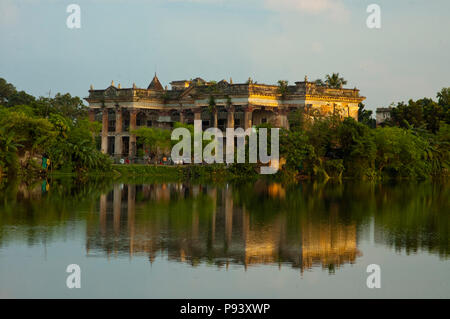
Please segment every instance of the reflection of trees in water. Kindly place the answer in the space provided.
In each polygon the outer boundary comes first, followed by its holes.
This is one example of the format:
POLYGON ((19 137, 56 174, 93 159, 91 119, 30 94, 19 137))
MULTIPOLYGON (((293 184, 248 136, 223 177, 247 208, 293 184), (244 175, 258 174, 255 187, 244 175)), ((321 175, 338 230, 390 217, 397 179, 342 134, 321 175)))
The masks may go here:
POLYGON ((49 180, 50 188, 40 183, 35 185, 9 184, 0 190, 0 245, 11 240, 25 240, 31 244, 42 241, 54 241, 67 235, 67 224, 75 220, 87 223, 86 247, 89 255, 101 254, 148 255, 152 261, 158 255, 168 256, 170 260, 187 262, 194 265, 202 262, 226 267, 230 264, 252 265, 261 264, 288 264, 302 270, 318 265, 333 271, 341 265, 355 262, 360 253, 357 248, 358 240, 368 232, 368 223, 375 221, 375 241, 411 253, 422 249, 448 259, 449 241, 448 188, 438 184, 421 183, 417 184, 382 185, 367 183, 320 184, 306 183, 286 187, 276 183, 257 182, 238 186, 212 186, 181 184, 164 184, 122 185, 103 180, 80 182, 73 180, 49 180), (7 230, 11 227, 17 228, 14 233, 7 230))
POLYGON ((61 179, 49 179, 31 183, 26 183, 13 180, 0 185, 0 246, 11 240, 25 241, 30 245, 41 242, 56 240, 67 234, 67 228, 57 227, 71 221, 87 219, 89 213, 93 213, 93 205, 98 199, 102 191, 106 191, 111 184, 111 180, 101 179, 91 179, 87 182, 68 177, 61 179))
POLYGON ((450 228, 450 189, 444 184, 412 184, 401 187, 392 186, 380 187, 377 190, 376 203, 377 210, 374 214, 375 224, 375 241, 393 247, 398 251, 404 251, 408 254, 415 253, 419 250, 437 254, 442 258, 448 258, 450 250, 450 238, 449 234, 450 228))

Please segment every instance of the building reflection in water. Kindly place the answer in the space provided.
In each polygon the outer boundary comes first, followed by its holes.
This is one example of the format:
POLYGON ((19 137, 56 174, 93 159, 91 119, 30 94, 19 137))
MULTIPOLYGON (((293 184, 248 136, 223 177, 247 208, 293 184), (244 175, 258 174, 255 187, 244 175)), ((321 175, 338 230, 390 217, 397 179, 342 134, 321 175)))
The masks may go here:
MULTIPOLYGON (((147 255, 152 263, 159 256, 170 260, 189 263, 194 266, 200 263, 206 263, 228 268, 229 264, 248 266, 261 264, 290 265, 303 271, 318 265, 331 271, 347 263, 354 263, 361 254, 357 247, 357 234, 356 223, 344 224, 335 220, 331 212, 329 219, 294 218, 286 211, 274 211, 268 216, 257 211, 249 211, 244 203, 235 200, 236 191, 229 185, 222 187, 180 184, 136 185, 127 185, 115 185, 112 191, 101 195, 99 201, 99 218, 89 218, 87 225, 87 255, 92 256, 105 253, 109 256, 126 255, 147 255)), ((264 188, 265 195, 264 200, 271 201, 283 200, 286 192, 281 185, 274 183, 264 188)), ((258 193, 259 186, 255 185, 253 193, 258 193)))

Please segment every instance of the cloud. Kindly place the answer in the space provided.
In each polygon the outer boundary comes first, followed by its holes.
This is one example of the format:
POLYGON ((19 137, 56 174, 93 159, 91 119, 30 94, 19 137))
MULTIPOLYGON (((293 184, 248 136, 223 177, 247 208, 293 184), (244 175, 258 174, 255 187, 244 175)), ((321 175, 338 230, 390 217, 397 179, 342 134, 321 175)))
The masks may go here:
POLYGON ((349 15, 349 11, 340 0, 264 0, 265 7, 270 10, 282 12, 290 12, 294 11, 296 12, 315 15, 324 14, 330 15, 333 19, 338 20, 342 20, 348 18, 349 15))

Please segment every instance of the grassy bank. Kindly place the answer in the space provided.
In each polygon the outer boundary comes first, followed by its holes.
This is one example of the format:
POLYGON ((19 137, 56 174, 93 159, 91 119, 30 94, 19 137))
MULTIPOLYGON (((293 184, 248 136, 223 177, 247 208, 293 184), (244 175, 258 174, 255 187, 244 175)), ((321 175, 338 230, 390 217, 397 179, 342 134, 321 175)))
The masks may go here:
POLYGON ((154 165, 147 165, 132 164, 128 165, 112 165, 113 174, 116 175, 122 179, 127 178, 137 179, 141 178, 146 180, 153 179, 156 181, 199 181, 222 182, 236 178, 232 172, 227 169, 225 165, 215 164, 217 165, 192 165, 176 166, 154 165))

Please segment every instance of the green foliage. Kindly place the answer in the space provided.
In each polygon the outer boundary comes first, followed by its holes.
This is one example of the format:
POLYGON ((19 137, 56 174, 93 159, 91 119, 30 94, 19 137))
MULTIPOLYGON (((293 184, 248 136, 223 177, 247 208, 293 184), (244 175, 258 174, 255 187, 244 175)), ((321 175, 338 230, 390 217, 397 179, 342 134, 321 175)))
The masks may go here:
POLYGON ((55 138, 57 134, 51 122, 47 119, 31 116, 21 110, 6 110, 2 110, 0 121, 0 127, 8 131, 13 133, 16 140, 21 141, 22 147, 19 148, 19 153, 23 153, 28 150, 32 154, 42 152, 55 142, 55 138))
POLYGON ((282 157, 284 157, 286 161, 285 168, 292 171, 296 171, 306 175, 312 175, 314 166, 317 162, 317 157, 313 146, 309 142, 308 136, 303 131, 292 131, 282 130, 280 136, 280 153, 282 157))
POLYGON ((88 170, 109 170, 111 164, 109 158, 97 150, 93 134, 98 133, 100 128, 98 123, 90 123, 87 119, 86 108, 79 97, 72 97, 68 94, 56 94, 54 98, 42 98, 37 99, 23 92, 17 92, 14 87, 3 79, 0 79, 0 100, 6 107, 0 106, 0 146, 2 150, 0 157, 0 171, 18 171, 21 167, 24 172, 34 170, 39 167, 40 157, 45 156, 50 157, 52 169, 62 169, 69 172, 84 172, 88 170))
POLYGON ((318 79, 313 82, 318 86, 326 86, 325 82, 321 79, 318 79))
POLYGON ((288 92, 288 81, 286 80, 279 80, 278 83, 278 94, 280 94, 282 100, 285 99, 288 92))
POLYGON ((330 75, 326 75, 325 82, 328 87, 333 88, 342 88, 345 84, 346 86, 347 82, 344 78, 339 76, 339 73, 333 73, 330 75))
POLYGON ((18 139, 16 139, 13 131, 7 131, 4 127, 0 127, 0 178, 3 173, 3 170, 6 169, 6 173, 10 176, 14 175, 17 171, 18 167, 18 156, 17 154, 18 150, 22 145, 18 143, 18 139))
POLYGON ((396 107, 391 110, 391 115, 390 124, 393 125, 405 128, 425 128, 431 132, 435 133, 439 130, 440 122, 447 120, 447 124, 450 124, 446 118, 449 106, 442 105, 437 103, 431 99, 427 98, 424 98, 416 101, 409 100, 407 104, 403 102, 398 103, 396 107))
POLYGON ((170 148, 172 144, 171 137, 171 131, 159 128, 142 127, 130 133, 136 134, 136 137, 144 144, 146 149, 148 148, 152 154, 157 154, 161 152, 166 153, 170 152, 170 148))
POLYGON ((326 86, 332 88, 337 88, 337 89, 341 88, 348 83, 347 82, 343 77, 340 77, 339 73, 333 73, 330 75, 326 75, 324 80, 320 79, 315 80, 314 83, 318 86, 326 86))
POLYGON ((365 110, 365 106, 363 103, 359 103, 358 107, 358 122, 360 122, 372 128, 375 128, 376 126, 376 120, 373 118, 372 117, 373 111, 369 110, 365 110))
POLYGON ((377 152, 376 161, 376 166, 380 174, 386 174, 395 177, 410 177, 425 178, 431 173, 430 169, 426 162, 426 151, 428 144, 426 140, 416 135, 411 131, 396 127, 388 127, 375 130, 375 140, 377 152))
POLYGON ((47 149, 47 153, 52 160, 53 164, 56 168, 66 168, 78 172, 83 172, 89 170, 110 170, 111 166, 111 162, 108 156, 99 152, 96 148, 95 141, 93 137, 94 132, 90 122, 86 119, 80 120, 73 124, 69 120, 59 116, 53 116, 51 120, 58 134, 57 138, 57 142, 47 149))
POLYGON ((441 106, 445 106, 448 108, 450 105, 450 87, 446 88, 444 88, 439 92, 437 94, 438 102, 441 106))
POLYGON ((334 160, 329 160, 324 162, 323 167, 324 165, 324 170, 329 177, 336 178, 341 178, 344 170, 343 160, 341 159, 332 159, 334 160))
POLYGON ((3 105, 9 107, 17 105, 26 105, 30 104, 35 101, 35 98, 23 91, 17 91, 15 87, 4 79, 0 77, 0 105, 3 105))
POLYGON ((346 177, 374 179, 381 178, 414 178, 421 179, 448 174, 450 154, 450 125, 441 122, 439 131, 434 134, 423 127, 419 129, 415 128, 388 127, 373 129, 350 118, 342 120, 334 116, 305 121, 302 126, 296 126, 289 131, 282 131, 280 138, 280 154, 287 161, 283 169, 302 175, 312 176, 316 178, 337 178, 346 177))
POLYGON ((349 117, 344 120, 338 129, 338 134, 339 144, 343 161, 343 164, 345 168, 346 176, 361 177, 373 177, 374 173, 376 152, 376 147, 373 135, 373 130, 369 129, 366 125, 357 122, 352 118, 349 117))
POLYGON ((213 95, 210 95, 209 98, 208 105, 208 109, 211 114, 215 111, 216 107, 216 103, 215 99, 213 95))

